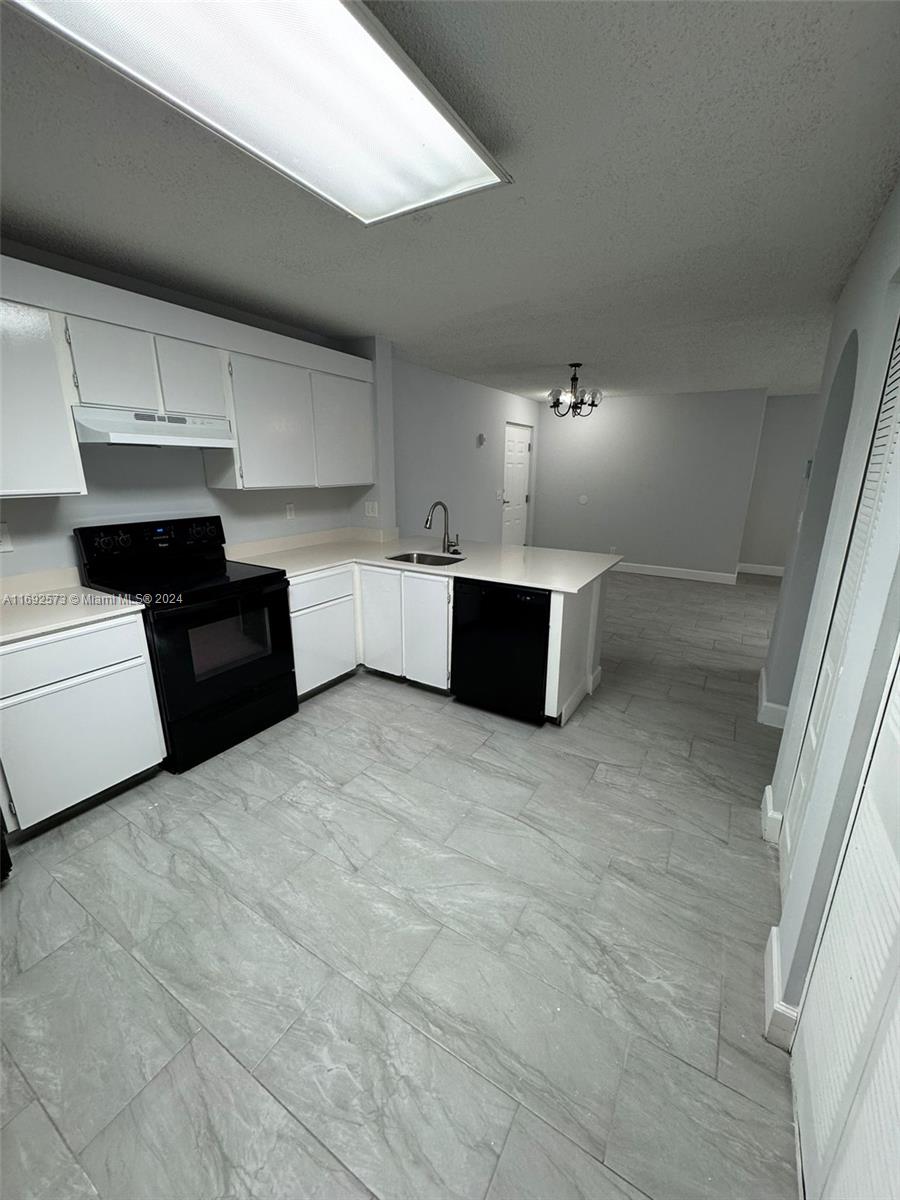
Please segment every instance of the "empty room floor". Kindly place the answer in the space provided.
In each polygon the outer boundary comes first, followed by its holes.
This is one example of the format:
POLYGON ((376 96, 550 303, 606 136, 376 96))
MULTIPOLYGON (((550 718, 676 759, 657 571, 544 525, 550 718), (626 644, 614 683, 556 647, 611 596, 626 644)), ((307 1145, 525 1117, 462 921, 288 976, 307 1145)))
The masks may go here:
POLYGON ((8 1200, 102 1196, 107 1200, 340 1200, 373 1194, 383 1200, 636 1200, 778 1200, 797 1196, 788 1058, 761 1038, 763 945, 780 909, 776 856, 760 839, 759 797, 772 772, 779 737, 755 723, 756 682, 778 594, 772 582, 742 577, 736 587, 618 574, 610 579, 605 679, 565 728, 535 728, 459 706, 445 697, 363 673, 302 704, 299 715, 182 776, 160 775, 13 849, 15 872, 3 891, 3 1185, 8 1200))

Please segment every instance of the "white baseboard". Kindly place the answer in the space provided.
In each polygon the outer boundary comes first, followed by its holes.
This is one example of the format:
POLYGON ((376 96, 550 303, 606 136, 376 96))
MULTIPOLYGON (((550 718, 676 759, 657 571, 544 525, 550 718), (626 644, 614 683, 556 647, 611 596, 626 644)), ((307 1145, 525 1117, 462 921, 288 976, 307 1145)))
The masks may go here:
POLYGON ((758 703, 757 722, 768 726, 783 729, 786 722, 787 706, 770 701, 767 694, 767 678, 765 664, 760 671, 758 679, 758 703))
POLYGON ((784 575, 785 568, 781 566, 741 563, 739 563, 737 567, 738 572, 741 573, 780 577, 784 575))
POLYGON ((718 583, 732 585, 736 583, 737 573, 700 571, 691 569, 626 562, 620 562, 611 569, 617 571, 718 583))
POLYGON ((790 1052, 798 1020, 798 1009, 785 1003, 782 997, 782 987, 779 948, 779 929, 774 925, 770 930, 765 953, 765 1036, 768 1041, 786 1051, 790 1052))
POLYGON ((560 724, 564 725, 569 719, 588 693, 587 680, 579 684, 566 699, 561 707, 559 718, 560 724))
POLYGON ((591 677, 589 689, 590 694, 593 694, 600 685, 603 667, 598 665, 591 677))
POLYGON ((774 809, 774 792, 770 783, 764 789, 762 805, 762 832, 764 840, 775 845, 779 842, 783 818, 783 813, 774 809))

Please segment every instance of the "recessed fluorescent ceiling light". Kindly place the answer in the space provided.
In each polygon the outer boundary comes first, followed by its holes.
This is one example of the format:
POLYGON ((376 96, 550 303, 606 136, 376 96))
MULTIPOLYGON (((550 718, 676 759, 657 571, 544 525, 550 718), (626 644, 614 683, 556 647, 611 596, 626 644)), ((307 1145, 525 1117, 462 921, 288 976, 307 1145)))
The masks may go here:
POLYGON ((357 16, 339 0, 14 0, 18 6, 109 65, 281 173, 367 224, 504 182, 508 179, 366 11, 356 8, 357 16))

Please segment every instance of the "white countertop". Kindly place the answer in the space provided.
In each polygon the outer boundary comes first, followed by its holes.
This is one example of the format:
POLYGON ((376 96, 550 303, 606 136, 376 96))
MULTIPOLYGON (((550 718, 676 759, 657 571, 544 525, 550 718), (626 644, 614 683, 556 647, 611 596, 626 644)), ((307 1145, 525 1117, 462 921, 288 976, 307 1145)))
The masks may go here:
MULTIPOLYGON (((578 592, 621 560, 621 556, 534 547, 507 547, 493 544, 470 542, 463 544, 463 557, 448 567, 392 562, 389 556, 414 551, 440 552, 439 540, 424 538, 410 538, 386 542, 360 541, 326 542, 303 547, 241 556, 241 560, 283 569, 290 577, 351 562, 494 582, 567 593, 578 592)), ((14 577, 0 585, 0 645, 142 611, 142 604, 80 586, 32 590, 14 577)))
POLYGON ((380 543, 370 541, 322 543, 305 547, 244 556, 243 560, 282 569, 292 576, 354 562, 371 565, 509 584, 566 593, 576 593, 621 561, 621 556, 549 548, 505 546, 485 543, 463 542, 461 560, 446 566, 430 566, 389 561, 391 556, 414 551, 440 552, 440 540, 424 538, 409 538, 380 543))
POLYGON ((144 608, 142 604, 79 586, 39 591, 25 590, 10 580, 0 585, 0 645, 138 612, 144 608))

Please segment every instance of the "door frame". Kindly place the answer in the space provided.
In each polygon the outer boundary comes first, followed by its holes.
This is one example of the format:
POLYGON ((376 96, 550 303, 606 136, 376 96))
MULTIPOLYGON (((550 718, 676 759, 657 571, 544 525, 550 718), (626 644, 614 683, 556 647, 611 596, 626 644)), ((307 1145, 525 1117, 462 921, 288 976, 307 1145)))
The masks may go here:
MULTIPOLYGON (((501 462, 501 504, 505 494, 506 442, 506 431, 510 426, 530 430, 530 442, 528 480, 527 482, 526 527, 524 546, 532 545, 534 518, 534 502, 535 459, 537 446, 536 437, 536 426, 525 421, 511 420, 507 419, 504 423, 503 448, 503 454, 501 462)), ((500 540, 502 546, 502 516, 501 512, 501 532, 500 540)))

